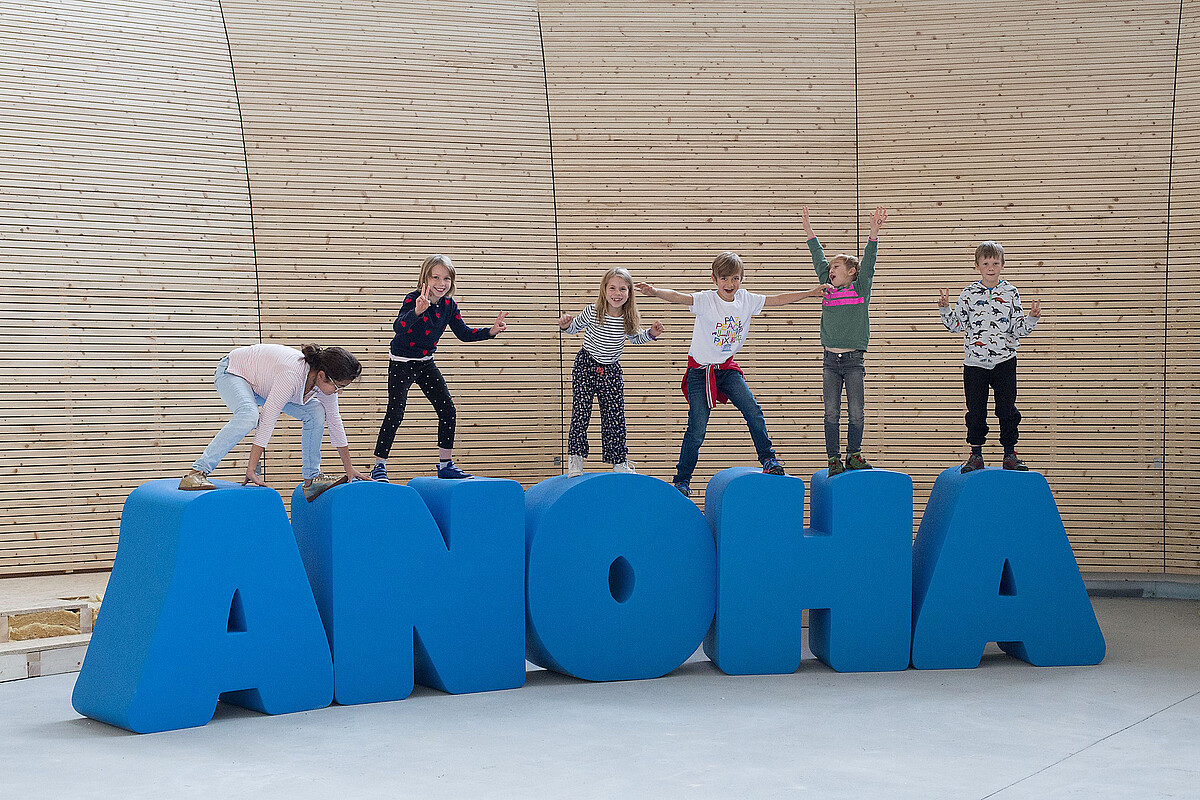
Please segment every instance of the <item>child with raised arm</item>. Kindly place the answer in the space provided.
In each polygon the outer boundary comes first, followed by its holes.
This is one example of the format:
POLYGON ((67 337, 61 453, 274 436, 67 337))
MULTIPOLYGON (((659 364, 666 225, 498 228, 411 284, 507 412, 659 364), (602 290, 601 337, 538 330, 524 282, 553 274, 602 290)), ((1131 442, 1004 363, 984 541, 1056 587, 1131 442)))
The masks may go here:
POLYGON ((422 264, 417 283, 419 288, 406 296, 393 326, 395 334, 390 344, 388 378, 388 404, 378 435, 375 450, 376 462, 371 472, 372 481, 389 482, 386 465, 397 430, 404 416, 409 388, 415 381, 433 407, 438 417, 437 441, 439 456, 436 472, 438 478, 460 479, 472 477, 453 463, 453 450, 456 424, 456 409, 443 376, 433 359, 439 341, 448 326, 462 342, 475 342, 494 338, 507 329, 507 312, 500 312, 491 328, 474 328, 467 326, 453 297, 456 272, 450 257, 438 254, 426 258, 422 264))
POLYGON ((691 494, 690 484, 711 411, 717 402, 731 402, 745 418, 764 473, 785 474, 783 465, 778 461, 766 428, 763 412, 746 383, 743 371, 732 359, 747 339, 751 319, 765 308, 788 304, 824 293, 828 286, 767 296, 752 293, 741 287, 744 274, 742 261, 736 253, 726 251, 713 260, 711 277, 716 289, 687 294, 638 282, 635 287, 644 295, 657 297, 668 302, 687 305, 696 316, 686 370, 681 386, 689 404, 688 426, 682 444, 673 485, 687 497, 691 494))
POLYGON ((1013 285, 999 278, 1004 267, 1004 252, 1000 243, 988 240, 977 246, 975 253, 975 268, 982 278, 962 290, 954 306, 950 305, 948 288, 939 290, 940 318, 947 330, 964 334, 964 390, 967 408, 965 417, 970 455, 959 471, 965 473, 984 468, 982 449, 988 432, 987 411, 989 388, 995 393, 995 412, 1000 424, 1000 442, 1004 449, 1003 469, 1027 471, 1027 467, 1015 452, 1021 415, 1016 407, 1017 385, 1016 375, 1019 340, 1033 331, 1040 318, 1040 300, 1034 300, 1028 315, 1023 312, 1019 293, 1013 285))
POLYGON ((583 463, 589 452, 587 433, 594 396, 598 398, 600 407, 603 461, 613 464, 613 472, 635 473, 635 468, 627 457, 623 375, 619 360, 626 342, 640 344, 656 340, 664 330, 662 323, 656 320, 648 329, 642 329, 634 295, 632 276, 627 270, 617 267, 607 271, 601 280, 598 300, 576 316, 564 313, 558 321, 560 329, 567 334, 584 333, 584 342, 575 359, 572 374, 573 405, 568 444, 568 478, 583 474, 583 463))
POLYGON ((833 286, 823 299, 820 328, 823 351, 823 386, 825 439, 828 461, 828 475, 833 476, 846 470, 869 469, 872 465, 862 456, 861 447, 865 422, 865 353, 869 343, 870 326, 868 310, 877 254, 879 231, 888 215, 881 205, 871 214, 869 238, 861 261, 852 255, 838 254, 827 262, 821 244, 811 228, 808 207, 802 209, 802 223, 818 279, 833 286), (846 462, 841 461, 840 436, 841 397, 844 387, 849 418, 846 462))

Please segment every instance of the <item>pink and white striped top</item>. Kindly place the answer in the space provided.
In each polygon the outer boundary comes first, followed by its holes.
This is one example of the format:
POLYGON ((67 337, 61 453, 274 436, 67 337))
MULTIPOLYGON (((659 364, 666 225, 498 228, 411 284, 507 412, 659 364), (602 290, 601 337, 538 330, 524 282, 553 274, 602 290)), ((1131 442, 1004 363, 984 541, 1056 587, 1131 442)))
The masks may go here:
POLYGON ((841 287, 835 287, 833 290, 826 293, 822 301, 822 306, 827 307, 831 307, 849 305, 859 305, 865 302, 864 298, 859 294, 853 284, 848 284, 847 286, 841 287))
POLYGON ((265 399, 253 444, 266 448, 283 407, 287 403, 303 404, 315 398, 325 408, 325 418, 331 442, 335 448, 347 447, 348 443, 338 408, 337 394, 327 395, 315 387, 305 395, 304 391, 309 369, 300 350, 277 344, 260 344, 235 349, 230 353, 227 371, 246 380, 256 394, 265 399))

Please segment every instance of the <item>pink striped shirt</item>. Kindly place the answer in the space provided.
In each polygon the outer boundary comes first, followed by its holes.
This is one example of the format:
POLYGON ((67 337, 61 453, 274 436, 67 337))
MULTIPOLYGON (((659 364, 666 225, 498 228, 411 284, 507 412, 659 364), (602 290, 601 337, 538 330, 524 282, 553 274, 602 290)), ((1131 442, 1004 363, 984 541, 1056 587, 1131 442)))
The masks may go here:
POLYGON ((325 408, 325 418, 331 442, 335 448, 347 447, 348 443, 338 409, 337 394, 327 395, 315 387, 306 394, 304 393, 309 367, 300 351, 283 345, 273 344, 261 344, 234 349, 230 354, 227 371, 246 380, 257 395, 265 399, 253 444, 266 448, 284 405, 288 403, 303 404, 315 398, 325 408))
POLYGON ((836 288, 825 295, 822 302, 823 307, 827 307, 864 304, 864 297, 860 296, 852 283, 844 287, 836 288))

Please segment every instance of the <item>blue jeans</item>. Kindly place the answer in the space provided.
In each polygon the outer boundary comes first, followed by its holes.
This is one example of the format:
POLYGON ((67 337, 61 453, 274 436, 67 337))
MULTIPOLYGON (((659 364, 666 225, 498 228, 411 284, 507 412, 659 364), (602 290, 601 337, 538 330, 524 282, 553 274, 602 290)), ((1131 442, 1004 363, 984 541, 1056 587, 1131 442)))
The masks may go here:
MULTIPOLYGON (((682 444, 674 482, 690 481, 698 460, 699 450, 704 439, 711 410, 707 406, 705 384, 705 371, 702 367, 687 370, 689 408, 688 425, 682 444)), ((763 412, 741 374, 734 369, 715 370, 717 387, 744 416, 760 462, 776 457, 765 424, 763 412)))
MULTIPOLYGON (((227 372, 229 360, 226 356, 219 362, 214 375, 214 381, 218 394, 233 413, 233 417, 216 435, 192 468, 207 474, 212 472, 220 461, 247 435, 258 425, 259 408, 266 400, 256 394, 245 379, 227 372)), ((325 424, 325 409, 316 398, 302 404, 286 403, 281 410, 302 422, 302 477, 307 480, 320 471, 321 445, 325 424)))
POLYGON ((864 351, 858 350, 845 353, 836 353, 825 350, 823 369, 824 422, 827 454, 830 459, 840 457, 840 418, 842 389, 844 384, 849 418, 847 454, 860 452, 864 426, 865 379, 864 351))

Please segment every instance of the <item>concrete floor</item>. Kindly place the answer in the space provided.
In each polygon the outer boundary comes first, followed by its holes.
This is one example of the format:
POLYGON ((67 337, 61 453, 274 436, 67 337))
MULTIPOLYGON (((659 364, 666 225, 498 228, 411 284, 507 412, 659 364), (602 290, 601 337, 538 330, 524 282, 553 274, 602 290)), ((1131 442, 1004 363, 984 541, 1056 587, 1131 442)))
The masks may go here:
POLYGON ((407 701, 335 708, 272 718, 224 705, 206 728, 139 736, 79 717, 69 706, 74 674, 0 684, 0 747, 5 797, 136 798, 351 798, 706 797, 933 798, 1200 798, 1200 601, 1098 597, 1094 603, 1108 642, 1108 659, 1090 668, 1033 668, 991 650, 977 670, 840 675, 809 659, 791 676, 731 678, 721 674, 700 656, 662 680, 592 685, 541 671, 531 672, 525 689, 455 697, 420 688, 407 701))

